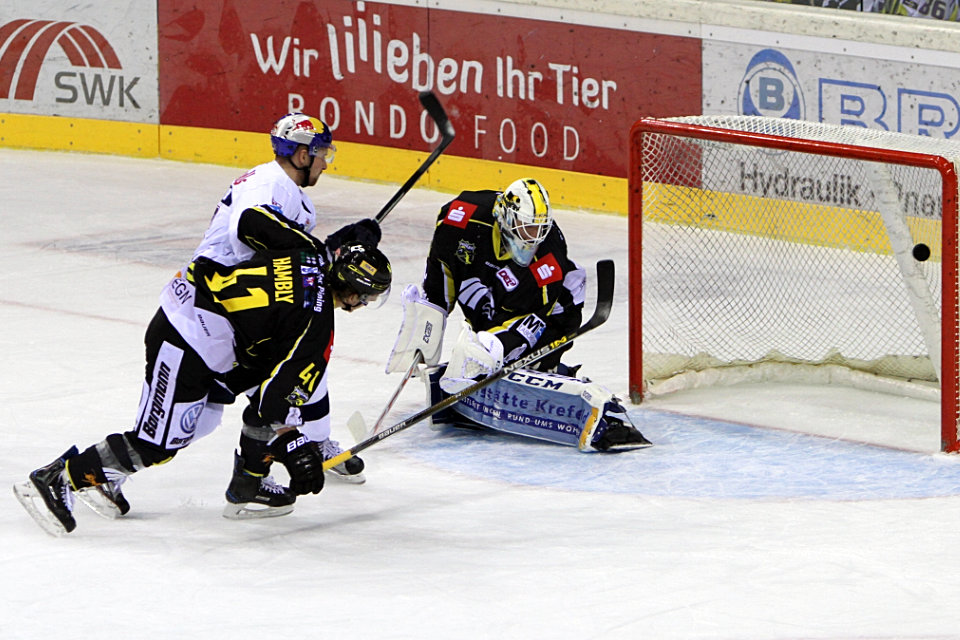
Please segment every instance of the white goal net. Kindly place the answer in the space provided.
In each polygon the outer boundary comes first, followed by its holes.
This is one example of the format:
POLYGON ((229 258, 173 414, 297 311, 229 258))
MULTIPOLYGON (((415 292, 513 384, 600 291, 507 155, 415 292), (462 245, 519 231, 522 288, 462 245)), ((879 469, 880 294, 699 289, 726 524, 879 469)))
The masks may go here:
POLYGON ((630 213, 631 255, 630 384, 632 399, 699 385, 778 379, 811 382, 837 382, 940 400, 943 450, 957 451, 957 184, 955 160, 960 159, 960 143, 848 126, 748 116, 698 116, 637 122, 631 133, 630 213))

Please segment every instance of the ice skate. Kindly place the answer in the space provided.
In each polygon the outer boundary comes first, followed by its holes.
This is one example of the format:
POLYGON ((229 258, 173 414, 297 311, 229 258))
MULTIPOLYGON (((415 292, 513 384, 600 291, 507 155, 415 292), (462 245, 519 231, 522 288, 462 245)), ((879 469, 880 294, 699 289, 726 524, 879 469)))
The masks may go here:
MULTIPOLYGON (((115 519, 130 512, 130 505, 120 489, 127 475, 116 473, 118 477, 100 485, 81 489, 76 492, 76 496, 88 507, 100 516, 107 519, 115 519)), ((107 476, 111 475, 109 470, 105 469, 107 476)))
POLYGON ((271 476, 263 477, 251 474, 243 469, 244 459, 235 453, 235 463, 233 475, 225 495, 227 501, 222 514, 225 518, 238 520, 282 516, 293 512, 296 497, 290 490, 276 483, 271 476))
POLYGON ((68 458, 77 454, 79 450, 74 446, 53 462, 30 473, 29 478, 26 482, 15 484, 13 488, 14 493, 21 504, 42 529, 56 538, 76 529, 76 522, 72 514, 74 502, 73 492, 65 475, 65 465, 68 458))
MULTIPOLYGON (((365 465, 361 458, 355 456, 328 470, 327 475, 348 483, 355 484, 363 484, 366 480, 363 472, 365 465)), ((325 462, 343 453, 343 449, 340 447, 338 442, 329 438, 317 444, 321 451, 322 456, 325 462)))
POLYGON ((631 423, 625 409, 618 404, 607 404, 602 420, 606 423, 604 428, 600 429, 592 444, 593 448, 605 452, 612 452, 625 451, 653 446, 651 442, 642 435, 631 423))

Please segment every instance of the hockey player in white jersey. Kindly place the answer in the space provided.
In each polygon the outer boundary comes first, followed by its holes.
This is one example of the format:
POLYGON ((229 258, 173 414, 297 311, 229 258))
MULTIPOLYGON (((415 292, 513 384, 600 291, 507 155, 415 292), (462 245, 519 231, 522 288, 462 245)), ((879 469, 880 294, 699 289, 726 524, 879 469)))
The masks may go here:
MULTIPOLYGON (((314 204, 302 189, 316 185, 322 172, 333 162, 336 150, 329 127, 323 122, 300 113, 290 113, 278 119, 270 133, 275 159, 251 169, 235 179, 221 199, 208 228, 192 259, 205 257, 227 266, 249 259, 258 251, 283 250, 299 245, 298 231, 312 234, 318 221, 314 204), (258 205, 268 205, 271 215, 251 216, 258 205)), ((276 485, 269 476, 269 463, 263 463, 263 444, 255 435, 256 430, 247 424, 241 434, 239 452, 235 456, 234 475, 226 494, 228 504, 223 513, 228 517, 236 511, 231 504, 275 502, 276 485), (251 476, 262 478, 257 495, 241 495, 235 488, 251 486, 246 480, 251 476)), ((380 239, 379 224, 371 219, 365 219, 345 227, 327 236, 324 242, 332 260, 345 242, 357 242, 376 247, 380 239)), ((364 483, 362 459, 355 458, 331 470, 329 474, 354 483, 364 483)), ((318 444, 326 460, 343 452, 337 442, 329 438, 318 444)), ((328 401, 324 397, 310 400, 320 406, 328 401)), ((305 415, 311 415, 312 406, 303 407, 305 415)), ((258 400, 254 392, 250 397, 252 404, 258 400)), ((232 396, 224 395, 225 401, 232 401, 232 396)))
POLYGON ((275 123, 270 135, 275 157, 272 161, 256 166, 235 179, 221 199, 202 241, 194 253, 193 258, 206 257, 228 266, 253 257, 255 250, 237 236, 239 216, 248 208, 263 205, 270 205, 279 211, 285 219, 310 234, 316 226, 316 209, 302 188, 315 186, 323 172, 333 161, 336 151, 329 128, 321 121, 316 121, 302 114, 288 114, 275 123))

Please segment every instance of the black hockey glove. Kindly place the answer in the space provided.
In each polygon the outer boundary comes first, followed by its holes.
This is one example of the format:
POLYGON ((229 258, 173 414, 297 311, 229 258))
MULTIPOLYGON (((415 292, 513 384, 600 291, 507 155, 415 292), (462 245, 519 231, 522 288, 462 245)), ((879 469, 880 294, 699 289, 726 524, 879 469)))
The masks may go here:
POLYGON ((347 244, 363 244, 369 246, 376 247, 380 240, 382 235, 379 223, 373 219, 363 219, 357 222, 347 225, 327 236, 324 243, 331 253, 335 254, 343 246, 347 244))
POLYGON ((309 493, 318 494, 324 485, 323 459, 317 448, 313 446, 302 433, 297 430, 292 430, 279 435, 269 446, 269 451, 273 458, 285 466, 290 476, 290 488, 296 495, 303 495, 309 493))

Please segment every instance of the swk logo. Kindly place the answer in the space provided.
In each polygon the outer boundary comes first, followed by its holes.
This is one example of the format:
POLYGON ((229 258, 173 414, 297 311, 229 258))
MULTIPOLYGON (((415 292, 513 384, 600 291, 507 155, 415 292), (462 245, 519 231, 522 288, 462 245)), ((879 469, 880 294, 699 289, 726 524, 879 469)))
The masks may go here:
POLYGON ((73 67, 88 69, 88 71, 58 71, 54 77, 58 103, 73 103, 84 102, 88 105, 141 108, 132 91, 139 81, 139 77, 128 78, 120 73, 122 66, 112 46, 98 30, 88 25, 62 21, 19 19, 0 26, 0 99, 33 100, 42 68, 52 47, 57 44, 73 67))

